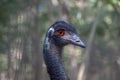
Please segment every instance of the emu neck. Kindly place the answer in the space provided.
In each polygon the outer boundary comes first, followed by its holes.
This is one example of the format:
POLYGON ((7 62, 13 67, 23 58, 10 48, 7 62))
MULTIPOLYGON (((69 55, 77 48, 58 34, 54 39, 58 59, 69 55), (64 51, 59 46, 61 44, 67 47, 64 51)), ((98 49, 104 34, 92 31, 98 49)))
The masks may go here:
POLYGON ((44 53, 44 57, 47 68, 48 74, 49 72, 50 78, 52 80, 67 80, 67 78, 63 67, 61 59, 62 51, 62 47, 59 47, 54 44, 55 43, 50 43, 50 47, 48 48, 47 49, 45 45, 44 47, 44 51, 43 49, 44 53))

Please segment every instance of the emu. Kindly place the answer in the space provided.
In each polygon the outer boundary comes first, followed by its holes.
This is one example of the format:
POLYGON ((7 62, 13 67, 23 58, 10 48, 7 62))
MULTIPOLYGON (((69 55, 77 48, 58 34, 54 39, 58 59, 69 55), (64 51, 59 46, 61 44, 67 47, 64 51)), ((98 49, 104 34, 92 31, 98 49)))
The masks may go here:
POLYGON ((71 44, 82 47, 83 48, 85 48, 85 44, 81 41, 80 37, 77 36, 77 32, 75 28, 71 25, 63 21, 58 21, 56 22, 52 25, 51 25, 46 34, 46 37, 44 42, 43 51, 45 63, 46 64, 48 73, 50 77, 50 80, 68 80, 66 73, 65 75, 64 67, 63 67, 61 59, 62 55, 63 47, 66 45, 71 44))

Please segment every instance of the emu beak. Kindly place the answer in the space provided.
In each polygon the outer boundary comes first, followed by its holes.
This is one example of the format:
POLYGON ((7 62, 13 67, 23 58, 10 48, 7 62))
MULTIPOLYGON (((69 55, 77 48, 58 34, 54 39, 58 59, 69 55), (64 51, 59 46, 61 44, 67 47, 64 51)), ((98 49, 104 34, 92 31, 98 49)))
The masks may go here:
POLYGON ((71 43, 77 46, 79 46, 83 48, 87 47, 85 45, 80 38, 81 37, 79 37, 75 34, 73 34, 71 39, 70 40, 71 43))

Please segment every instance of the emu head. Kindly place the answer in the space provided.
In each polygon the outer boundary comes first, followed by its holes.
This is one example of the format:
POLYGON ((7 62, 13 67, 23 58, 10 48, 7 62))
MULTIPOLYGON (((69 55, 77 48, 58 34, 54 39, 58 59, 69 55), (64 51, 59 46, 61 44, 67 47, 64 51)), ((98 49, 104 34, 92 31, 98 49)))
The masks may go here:
POLYGON ((71 44, 82 47, 83 48, 85 48, 85 44, 81 41, 80 37, 78 37, 76 29, 73 27, 71 27, 73 26, 63 21, 58 21, 56 22, 52 25, 51 26, 48 31, 46 37, 46 43, 49 49, 49 46, 51 41, 57 46, 62 47, 68 44, 71 44))

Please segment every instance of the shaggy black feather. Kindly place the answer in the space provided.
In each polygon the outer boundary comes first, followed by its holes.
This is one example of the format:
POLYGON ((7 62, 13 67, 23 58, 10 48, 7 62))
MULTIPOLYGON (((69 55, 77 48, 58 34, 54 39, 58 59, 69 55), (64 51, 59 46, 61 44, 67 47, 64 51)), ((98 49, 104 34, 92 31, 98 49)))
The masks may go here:
POLYGON ((77 32, 75 28, 71 25, 63 21, 58 21, 56 22, 52 25, 50 26, 53 27, 55 30, 56 31, 60 29, 64 29, 68 31, 70 31, 76 34, 77 34, 77 32))

